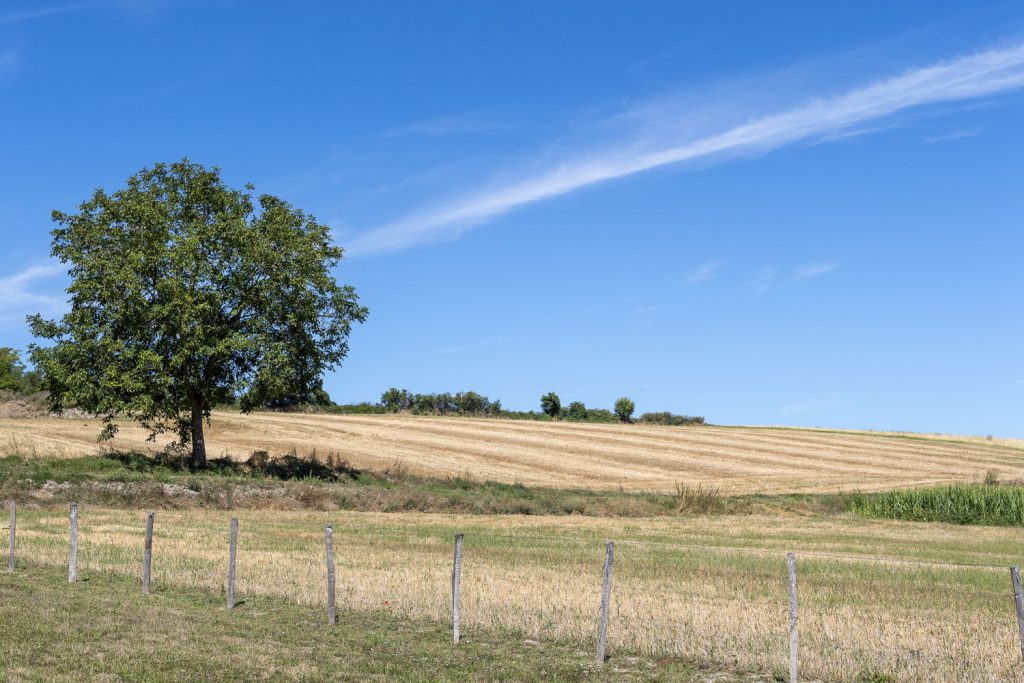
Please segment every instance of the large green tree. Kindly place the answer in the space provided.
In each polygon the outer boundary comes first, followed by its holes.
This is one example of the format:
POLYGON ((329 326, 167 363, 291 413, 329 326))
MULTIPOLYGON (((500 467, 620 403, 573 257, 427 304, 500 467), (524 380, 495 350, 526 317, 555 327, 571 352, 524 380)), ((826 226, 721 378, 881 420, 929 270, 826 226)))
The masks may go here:
POLYGON ((207 462, 203 429, 213 405, 232 401, 244 411, 319 389, 323 372, 338 366, 347 354, 352 323, 364 321, 367 315, 352 287, 337 284, 333 272, 344 252, 332 243, 330 228, 277 197, 226 187, 217 168, 208 169, 187 160, 141 170, 127 181, 127 187, 109 195, 100 188, 73 213, 54 212, 53 255, 70 266, 70 311, 57 322, 29 316, 33 334, 51 343, 31 346, 31 360, 46 375, 51 409, 58 412, 71 405, 105 416, 104 439, 116 433, 115 416, 133 417, 155 434, 174 429, 182 446, 191 443, 192 464, 201 468, 207 462))

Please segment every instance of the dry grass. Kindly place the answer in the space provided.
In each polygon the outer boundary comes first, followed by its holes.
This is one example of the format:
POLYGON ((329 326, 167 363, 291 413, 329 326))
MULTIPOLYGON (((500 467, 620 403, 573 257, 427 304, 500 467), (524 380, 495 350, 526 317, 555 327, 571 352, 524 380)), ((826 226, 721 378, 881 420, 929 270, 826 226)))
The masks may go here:
MULTIPOLYGON (((355 467, 379 471, 397 464, 414 474, 439 477, 460 476, 525 485, 674 492, 678 486, 710 486, 726 494, 800 492, 866 491, 957 482, 981 481, 990 470, 1002 480, 1024 479, 1024 443, 1012 440, 989 441, 977 438, 749 427, 666 427, 393 416, 345 416, 263 413, 244 416, 227 411, 215 413, 206 441, 211 454, 246 458, 255 450, 337 453, 355 467)), ((97 420, 0 419, 0 452, 29 451, 42 454, 80 454, 97 450, 95 438, 101 428, 97 420)), ((126 421, 112 447, 139 450, 154 447, 141 429, 126 421)))
MULTIPOLYGON (((801 667, 808 677, 851 682, 866 673, 884 673, 912 681, 1021 681, 1021 667, 1008 573, 1003 567, 1016 560, 1017 530, 839 520, 764 517, 628 520, 581 518, 496 518, 441 515, 240 511, 239 592, 242 596, 277 596, 302 604, 324 604, 323 524, 334 523, 340 607, 357 612, 387 611, 417 619, 447 620, 452 540, 455 530, 466 532, 463 586, 464 629, 509 629, 534 639, 567 641, 589 647, 593 640, 604 538, 617 539, 610 645, 654 656, 675 655, 709 665, 781 673, 787 662, 785 550, 800 552, 801 667), (915 562, 879 562, 861 558, 882 554, 915 562), (993 565, 997 568, 929 564, 941 561, 993 565), (812 551, 848 555, 847 559, 811 556, 812 551)), ((227 515, 219 512, 157 512, 154 573, 155 583, 222 591, 226 563, 227 515)), ((139 575, 144 513, 83 507, 80 514, 80 573, 112 572, 139 575)), ((67 511, 27 510, 19 519, 19 557, 25 562, 59 566, 66 562, 67 511)))

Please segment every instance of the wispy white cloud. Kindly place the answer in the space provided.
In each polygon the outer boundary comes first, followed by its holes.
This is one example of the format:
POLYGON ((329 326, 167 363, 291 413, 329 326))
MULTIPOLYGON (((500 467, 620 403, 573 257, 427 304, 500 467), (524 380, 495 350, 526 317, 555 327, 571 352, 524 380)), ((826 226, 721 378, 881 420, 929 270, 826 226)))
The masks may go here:
POLYGON ((659 305, 646 305, 635 308, 635 313, 640 314, 644 314, 661 312, 672 309, 667 305, 659 305))
POLYGON ((0 51, 0 76, 3 76, 16 70, 19 62, 19 53, 15 48, 0 51))
POLYGON ((39 293, 32 291, 31 286, 35 282, 55 276, 66 272, 66 267, 62 264, 55 262, 30 266, 15 274, 0 278, 0 312, 10 313, 14 312, 27 314, 37 312, 41 309, 52 312, 61 309, 66 305, 63 299, 46 294, 39 293))
POLYGON ((44 7, 35 6, 34 8, 8 12, 4 14, 0 14, 0 24, 15 23, 50 17, 91 8, 95 7, 99 3, 91 2, 78 2, 44 7))
POLYGON ((813 99, 781 113, 770 114, 710 135, 672 140, 637 138, 597 153, 589 151, 569 155, 552 166, 511 182, 493 185, 437 208, 412 213, 391 223, 366 232, 348 245, 350 255, 398 250, 418 244, 457 237, 462 232, 523 205, 564 194, 594 184, 674 164, 701 161, 708 162, 767 152, 782 146, 847 131, 898 112, 925 105, 987 96, 1024 87, 1024 44, 1014 44, 903 72, 903 74, 826 98, 813 99))
POLYGON ((924 138, 925 142, 929 144, 973 137, 979 135, 984 131, 983 127, 977 127, 975 128, 955 130, 947 133, 926 137, 924 138))
POLYGON ((822 263, 818 264, 810 264, 798 267, 793 276, 794 281, 818 276, 834 271, 838 267, 836 263, 822 263))
POLYGON ((767 267, 756 272, 754 276, 754 283, 753 287, 755 292, 762 293, 767 291, 771 286, 778 273, 778 269, 773 267, 767 267))
POLYGON ((28 6, 24 9, 9 11, 0 15, 0 24, 17 23, 47 18, 81 11, 103 9, 119 9, 137 11, 149 11, 165 4, 171 0, 94 0, 90 1, 70 2, 43 7, 37 6, 28 6))
POLYGON ((508 131, 511 126, 507 124, 473 115, 461 115, 445 116, 419 121, 385 131, 382 136, 391 138, 411 136, 443 137, 455 135, 478 134, 490 134, 508 131))
POLYGON ((691 283, 698 283, 703 282, 711 278, 720 267, 726 263, 729 259, 719 259, 721 260, 710 261, 702 264, 687 273, 687 280, 691 283))

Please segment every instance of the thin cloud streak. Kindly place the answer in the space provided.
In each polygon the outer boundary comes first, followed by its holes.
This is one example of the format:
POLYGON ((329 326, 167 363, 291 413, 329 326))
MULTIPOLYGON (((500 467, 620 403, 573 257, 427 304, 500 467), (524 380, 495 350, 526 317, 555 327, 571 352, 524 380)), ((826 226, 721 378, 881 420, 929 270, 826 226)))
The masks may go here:
POLYGON ((15 274, 0 279, 0 311, 26 311, 34 307, 41 307, 51 310, 59 309, 65 306, 65 301, 56 297, 43 294, 37 294, 29 291, 28 286, 35 281, 55 276, 66 272, 66 267, 58 262, 31 266, 15 274))
POLYGON ((834 271, 838 266, 834 263, 825 263, 821 264, 810 264, 799 267, 794 273, 793 280, 799 280, 819 276, 834 271))
POLYGON ((711 278, 720 267, 726 263, 728 259, 722 259, 705 263, 692 270, 687 274, 687 278, 690 283, 698 283, 703 282, 711 278))
POLYGON ((757 271, 754 276, 754 291, 758 293, 765 293, 770 287, 775 278, 779 270, 773 267, 768 267, 757 271))
POLYGON ((101 9, 150 10, 170 0, 95 0, 93 1, 75 2, 23 11, 17 11, 0 15, 0 24, 18 23, 57 16, 74 12, 101 9))
POLYGON ((475 134, 493 134, 507 131, 509 126, 502 123, 468 115, 447 116, 423 120, 382 132, 382 137, 391 138, 414 136, 440 137, 475 134))
POLYGON ((983 132, 983 128, 979 127, 977 128, 957 130, 944 134, 927 137, 924 139, 926 143, 930 144, 967 138, 978 136, 983 132))
POLYGON ((553 197, 594 184, 682 162, 715 160, 762 153, 793 143, 837 133, 904 110, 930 104, 963 100, 996 94, 1024 86, 1024 43, 1010 47, 994 49, 915 70, 828 98, 815 99, 786 112, 766 116, 708 137, 652 148, 633 142, 618 150, 569 159, 544 172, 507 185, 490 188, 435 210, 415 213, 363 234, 348 245, 349 255, 361 255, 399 250, 418 244, 456 237, 468 229, 524 205, 553 197))
POLYGON ((16 70, 19 62, 19 55, 17 51, 13 49, 9 49, 0 53, 0 77, 16 70))

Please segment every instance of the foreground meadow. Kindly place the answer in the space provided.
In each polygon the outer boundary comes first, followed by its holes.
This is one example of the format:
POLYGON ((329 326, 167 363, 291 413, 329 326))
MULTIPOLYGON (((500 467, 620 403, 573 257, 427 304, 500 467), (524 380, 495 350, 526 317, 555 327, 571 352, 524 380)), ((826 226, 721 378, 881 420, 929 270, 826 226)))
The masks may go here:
MULTIPOLYGON (((320 609, 293 604, 279 598, 261 597, 238 603, 233 611, 223 609, 223 600, 214 594, 177 587, 157 587, 150 596, 141 596, 136 580, 111 574, 94 574, 86 581, 68 585, 61 569, 36 567, 14 574, 0 572, 0 620, 7 629, 0 646, 3 680, 22 682, 135 681, 207 681, 228 682, 318 680, 364 682, 368 681, 455 682, 468 681, 641 682, 706 683, 709 674, 672 658, 619 657, 613 666, 597 667, 590 652, 568 643, 525 640, 507 632, 476 633, 453 648, 445 624, 380 613, 344 613, 335 627, 326 626, 320 609)), ((767 683, 767 677, 718 670, 712 674, 716 683, 767 683)))
MULTIPOLYGON (((228 520, 232 514, 240 519, 238 590, 243 599, 275 598, 313 607, 324 605, 323 526, 333 523, 340 609, 355 613, 387 613, 397 618, 443 624, 449 616, 452 534, 466 533, 463 573, 463 629, 469 638, 505 631, 540 641, 572 644, 589 651, 593 644, 604 539, 617 540, 610 632, 611 664, 619 653, 675 657, 704 665, 777 674, 786 671, 787 651, 785 550, 797 551, 799 565, 801 670, 807 677, 841 681, 871 680, 1024 681, 1007 566, 1017 562, 1017 529, 886 522, 859 519, 743 515, 739 516, 641 519, 432 515, 391 513, 190 510, 157 512, 153 583, 167 593, 176 588, 222 592, 226 572, 228 520)), ((144 512, 81 506, 79 568, 84 581, 110 573, 136 577, 140 573, 144 512)), ((67 511, 35 508, 19 514, 19 572, 41 566, 61 567, 67 561, 67 511)))
MULTIPOLYGON (((451 476, 546 487, 671 492, 678 486, 711 486, 727 494, 864 491, 982 480, 991 473, 1002 481, 1024 480, 1024 443, 1019 440, 774 428, 698 426, 687 427, 500 420, 450 417, 325 415, 289 413, 257 413, 245 415, 221 410, 214 413, 206 438, 211 457, 224 455, 243 460, 256 451, 330 454, 358 468, 379 471, 397 466, 414 474, 441 478, 451 476)), ((98 451, 99 419, 0 418, 0 455, 40 455, 74 457, 98 451)), ((118 437, 106 446, 127 451, 149 451, 160 448, 170 437, 147 442, 148 431, 124 420, 118 437)))

